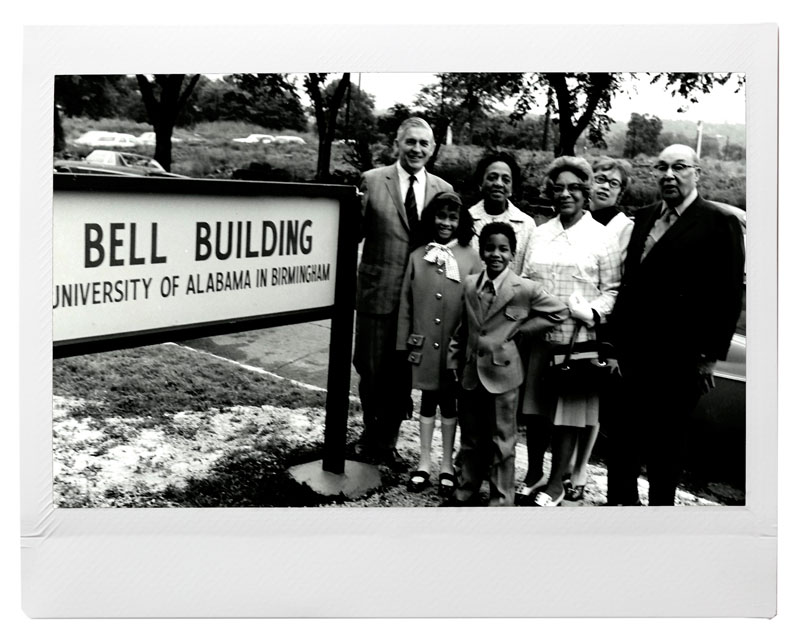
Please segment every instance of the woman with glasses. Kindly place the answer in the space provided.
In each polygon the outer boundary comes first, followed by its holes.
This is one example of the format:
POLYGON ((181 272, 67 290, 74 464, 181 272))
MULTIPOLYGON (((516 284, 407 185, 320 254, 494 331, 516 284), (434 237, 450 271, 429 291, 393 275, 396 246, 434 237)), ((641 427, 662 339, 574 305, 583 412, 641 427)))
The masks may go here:
MULTIPOLYGON (((606 157, 600 157, 593 162, 594 183, 591 189, 590 208, 592 217, 605 227, 607 236, 619 250, 620 260, 623 263, 633 227, 633 220, 626 215, 618 205, 627 187, 631 168, 627 161, 606 157)), ((565 481, 565 500, 575 502, 583 500, 585 488, 588 480, 588 464, 599 433, 599 425, 592 425, 581 429, 578 433, 577 445, 569 472, 569 479, 565 481)), ((610 367, 610 373, 600 390, 600 419, 604 425, 613 423, 618 414, 619 371, 616 356, 607 340, 602 324, 595 331, 604 357, 610 367)))
POLYGON ((571 316, 548 334, 549 346, 535 346, 531 356, 526 381, 523 408, 527 426, 528 472, 518 491, 518 503, 538 506, 557 506, 565 497, 564 477, 568 475, 580 430, 599 425, 599 398, 597 388, 580 386, 568 387, 555 394, 543 375, 556 346, 566 346, 577 327, 576 345, 595 340, 597 326, 604 323, 614 304, 621 274, 620 249, 609 238, 605 227, 591 216, 589 207, 594 181, 593 170, 584 159, 565 156, 555 159, 548 167, 544 183, 547 197, 553 201, 557 216, 536 229, 523 268, 523 275, 544 285, 546 290, 569 305, 571 316), (552 431, 552 463, 549 477, 543 477, 543 457, 552 431))

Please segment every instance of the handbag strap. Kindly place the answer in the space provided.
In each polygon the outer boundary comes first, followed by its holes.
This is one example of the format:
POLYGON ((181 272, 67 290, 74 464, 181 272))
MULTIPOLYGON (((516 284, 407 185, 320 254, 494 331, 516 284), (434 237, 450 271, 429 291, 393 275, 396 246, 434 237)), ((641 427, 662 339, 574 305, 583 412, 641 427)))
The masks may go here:
POLYGON ((577 338, 579 330, 582 326, 582 322, 576 320, 576 325, 571 336, 569 343, 568 348, 565 354, 564 363, 568 363, 571 357, 577 338))

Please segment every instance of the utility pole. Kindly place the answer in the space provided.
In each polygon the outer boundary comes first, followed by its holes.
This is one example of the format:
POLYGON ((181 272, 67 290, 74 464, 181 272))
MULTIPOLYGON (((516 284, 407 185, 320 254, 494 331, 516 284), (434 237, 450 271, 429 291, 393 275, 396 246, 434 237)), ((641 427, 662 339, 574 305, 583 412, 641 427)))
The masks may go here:
POLYGON ((697 127, 697 132, 696 153, 699 160, 701 153, 703 132, 703 122, 698 120, 697 127))

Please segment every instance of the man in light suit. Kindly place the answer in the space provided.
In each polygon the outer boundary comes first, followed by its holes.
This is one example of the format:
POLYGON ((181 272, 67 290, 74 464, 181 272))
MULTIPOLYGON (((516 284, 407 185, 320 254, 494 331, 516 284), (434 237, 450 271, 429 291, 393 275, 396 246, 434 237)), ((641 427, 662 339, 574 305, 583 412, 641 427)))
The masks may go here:
POLYGON ((624 385, 622 420, 610 430, 608 493, 608 505, 639 505, 637 479, 642 461, 647 465, 650 505, 673 505, 685 442, 692 442, 692 430, 688 428, 689 417, 700 396, 714 388, 713 374, 717 360, 725 360, 741 309, 744 269, 744 244, 739 218, 703 199, 696 193, 700 170, 696 153, 686 145, 671 145, 662 151, 654 167, 661 198, 657 203, 637 211, 625 262, 622 282, 610 322, 624 385))
POLYGON ((355 448, 357 455, 373 462, 397 465, 399 458, 395 448, 400 427, 410 401, 410 373, 405 354, 397 352, 395 348, 401 287, 410 252, 409 239, 423 209, 437 192, 453 191, 448 183, 426 171, 425 167, 435 147, 433 132, 428 123, 421 118, 413 117, 401 123, 394 145, 399 160, 392 165, 370 170, 363 174, 360 189, 362 193, 361 237, 364 241, 357 283, 354 365, 360 376, 359 390, 362 403, 364 430, 355 448))

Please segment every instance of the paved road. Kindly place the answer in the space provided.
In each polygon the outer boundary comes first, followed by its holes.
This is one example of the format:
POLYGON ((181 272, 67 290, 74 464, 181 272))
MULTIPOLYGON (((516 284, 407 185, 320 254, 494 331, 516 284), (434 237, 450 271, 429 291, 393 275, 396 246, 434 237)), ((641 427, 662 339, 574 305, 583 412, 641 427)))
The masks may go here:
MULTIPOLYGON (((329 343, 330 339, 330 319, 293 325, 250 331, 182 342, 186 345, 207 351, 243 363, 261 368, 288 378, 323 388, 327 388, 329 343)), ((357 395, 358 376, 351 366, 351 394, 357 395)))

